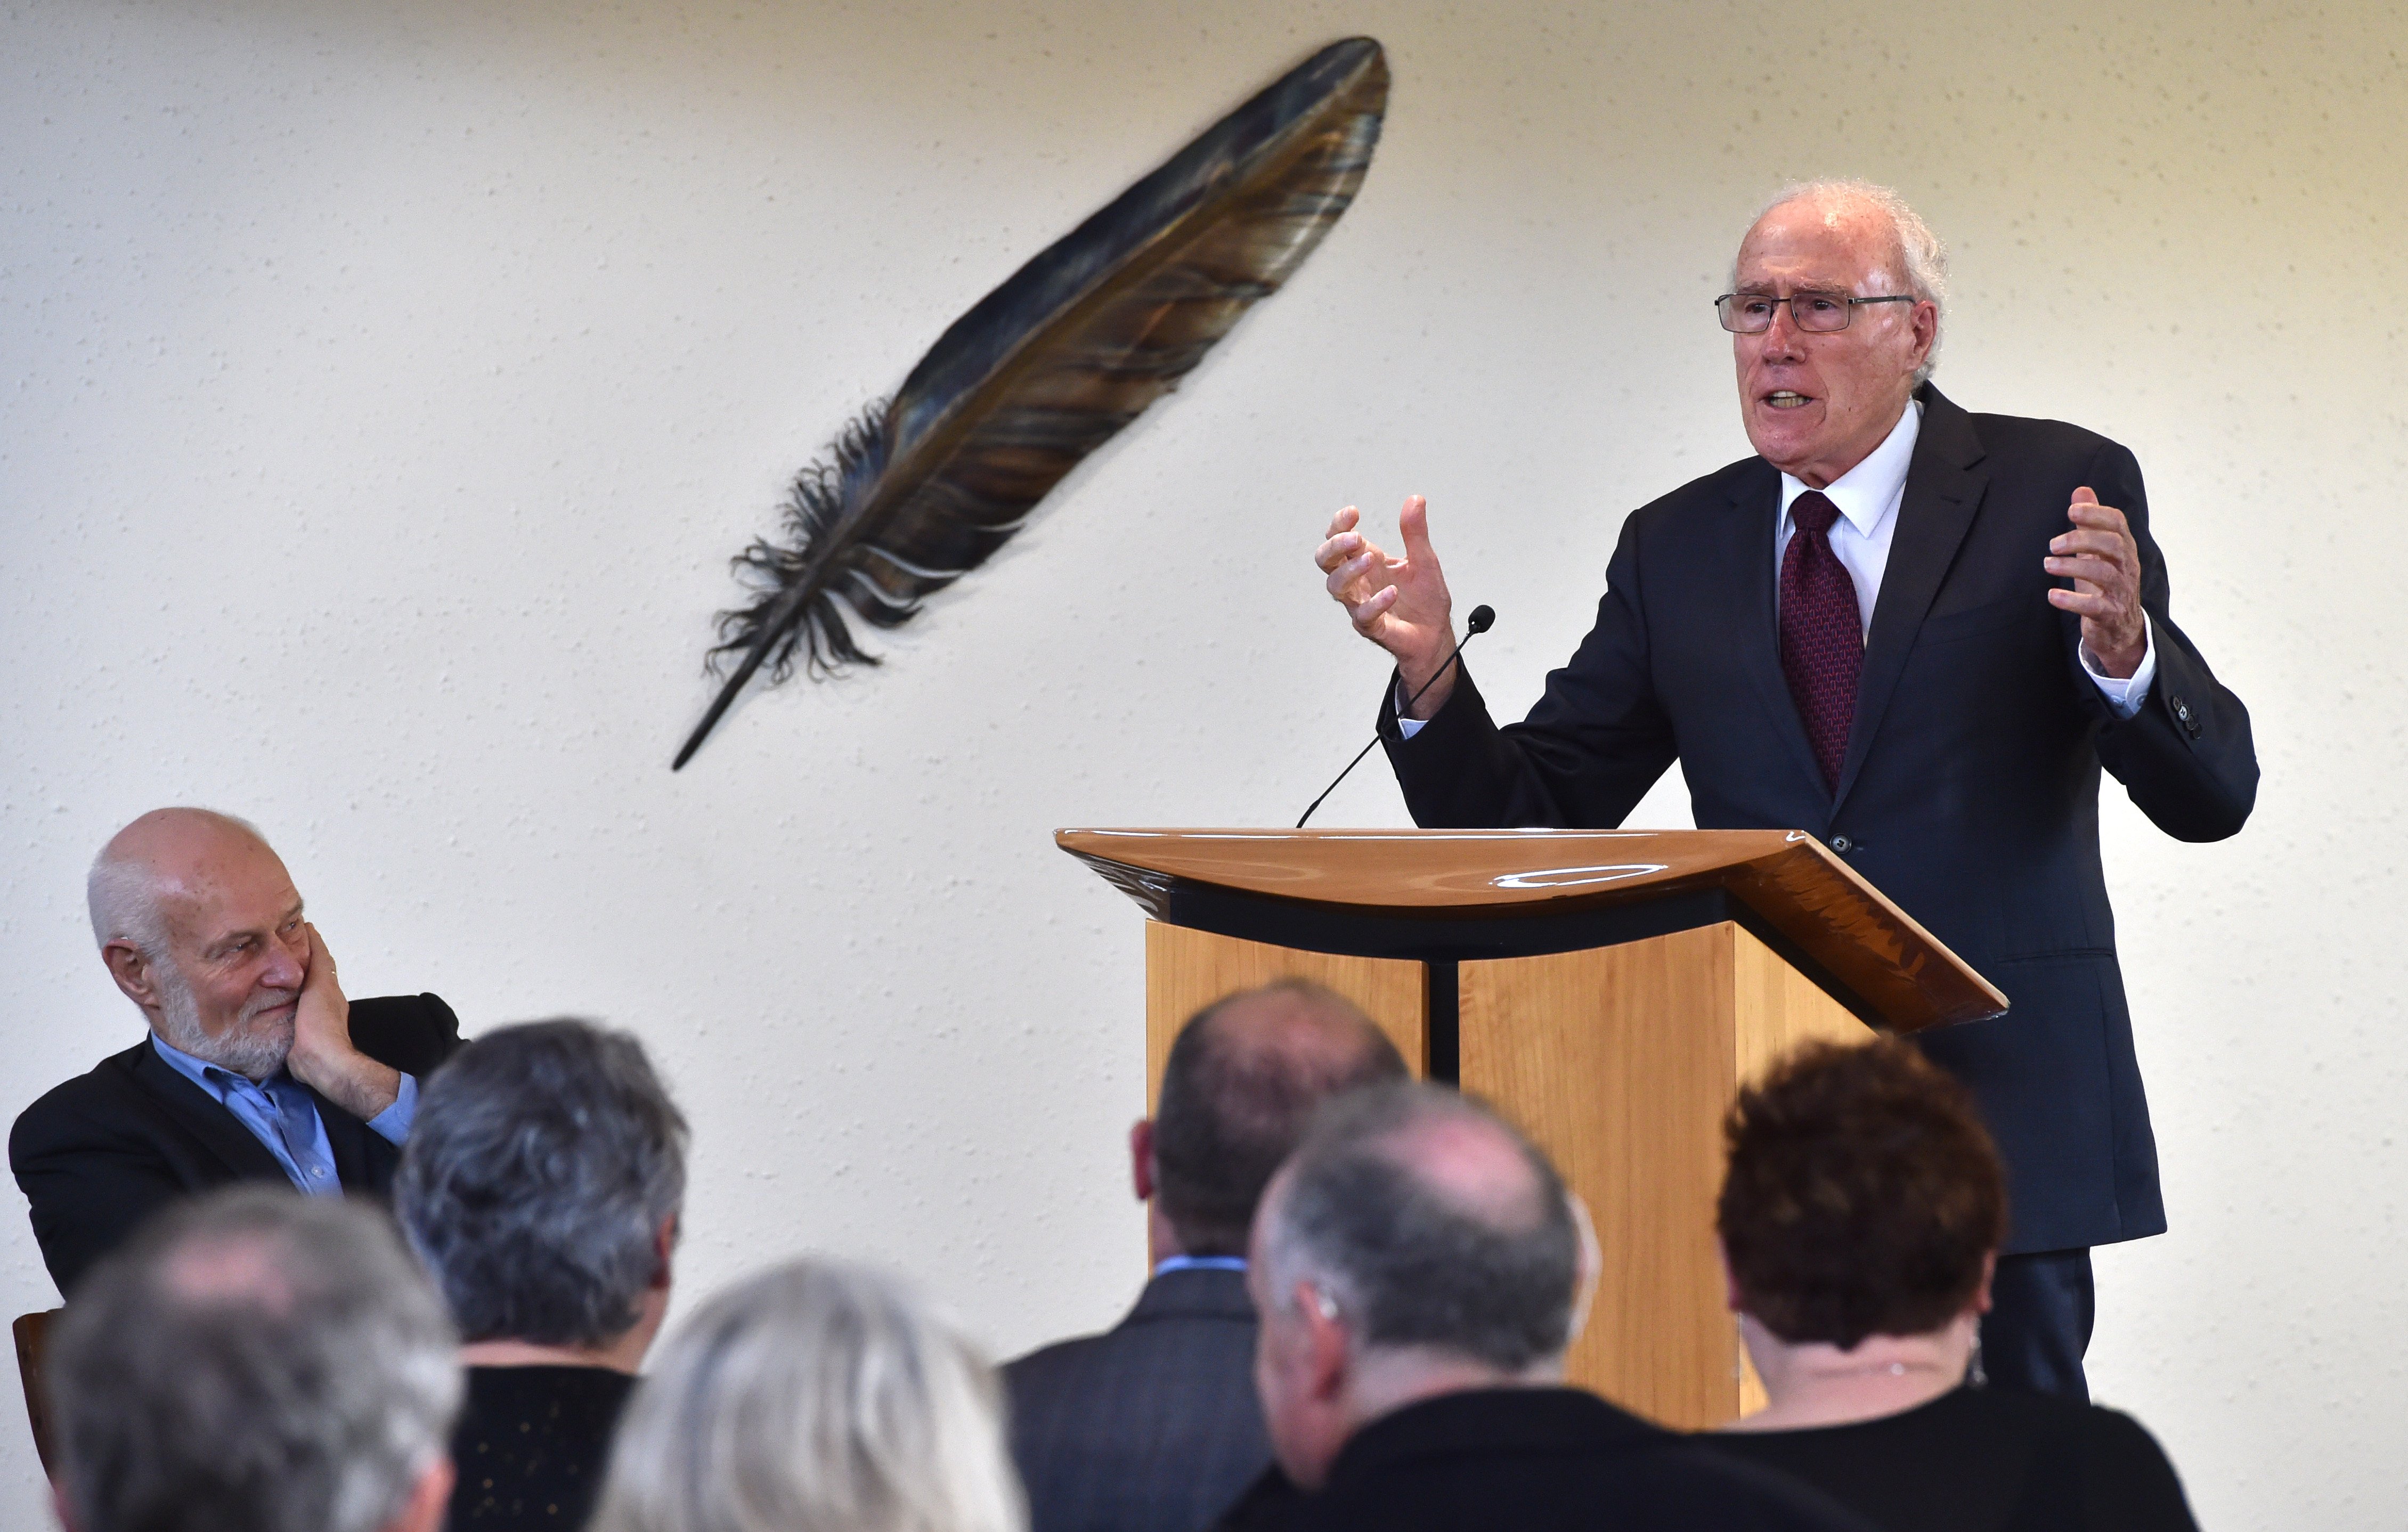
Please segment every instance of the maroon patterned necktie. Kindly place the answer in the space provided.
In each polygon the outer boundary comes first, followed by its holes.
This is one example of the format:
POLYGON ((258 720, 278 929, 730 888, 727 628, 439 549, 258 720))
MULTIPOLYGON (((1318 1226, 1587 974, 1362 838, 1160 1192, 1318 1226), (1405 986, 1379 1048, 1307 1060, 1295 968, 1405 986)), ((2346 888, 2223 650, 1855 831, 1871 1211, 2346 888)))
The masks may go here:
POLYGON ((1789 507, 1794 528, 1779 573, 1779 621, 1781 663, 1805 731, 1828 788, 1835 790, 1851 728, 1863 656, 1861 619, 1853 580, 1828 546, 1828 533, 1840 512, 1823 494, 1807 490, 1789 507))

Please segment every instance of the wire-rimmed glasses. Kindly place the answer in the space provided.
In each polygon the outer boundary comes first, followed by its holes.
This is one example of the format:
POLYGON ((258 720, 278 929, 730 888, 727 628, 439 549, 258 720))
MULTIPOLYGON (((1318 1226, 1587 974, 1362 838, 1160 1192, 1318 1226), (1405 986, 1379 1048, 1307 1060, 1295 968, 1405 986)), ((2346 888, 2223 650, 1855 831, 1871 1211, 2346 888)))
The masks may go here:
POLYGON ((1784 298, 1770 294, 1729 294, 1719 296, 1714 303, 1722 328, 1736 334, 1761 334, 1771 326, 1777 310, 1786 303, 1796 328, 1805 332, 1827 333, 1846 329, 1857 305, 1917 301, 1913 295, 1853 296, 1838 292, 1799 291, 1784 298))

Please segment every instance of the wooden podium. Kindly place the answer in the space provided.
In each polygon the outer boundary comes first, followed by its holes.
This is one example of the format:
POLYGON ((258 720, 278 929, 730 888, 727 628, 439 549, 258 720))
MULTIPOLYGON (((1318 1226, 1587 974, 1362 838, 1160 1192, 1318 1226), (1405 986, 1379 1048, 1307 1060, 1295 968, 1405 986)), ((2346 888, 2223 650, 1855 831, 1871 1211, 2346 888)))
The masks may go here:
POLYGON ((1727 1422, 1761 1401, 1727 1309, 1712 1240, 1713 1203, 1721 1177, 1720 1121, 1738 1086, 1797 1041, 1994 1017, 2006 998, 1808 835, 1779 831, 1061 830, 1056 841, 1146 909, 1148 1109, 1177 1028, 1220 995, 1293 974, 1312 979, 1356 1001, 1424 1077, 1455 1082, 1495 1103, 1547 1151, 1592 1212, 1604 1262, 1589 1319, 1569 1359, 1571 1380, 1672 1426, 1696 1429, 1727 1422))

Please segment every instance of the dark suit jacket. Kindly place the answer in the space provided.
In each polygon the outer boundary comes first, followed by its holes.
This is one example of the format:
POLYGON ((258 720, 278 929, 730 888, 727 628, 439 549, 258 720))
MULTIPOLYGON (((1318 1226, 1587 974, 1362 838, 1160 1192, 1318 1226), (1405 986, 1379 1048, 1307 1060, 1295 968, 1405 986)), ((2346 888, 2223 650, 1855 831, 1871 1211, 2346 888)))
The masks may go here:
POLYGON ((1806 1486, 1765 1469, 1711 1454, 1687 1440, 1622 1411, 1596 1396, 1570 1388, 1506 1388, 1439 1396, 1379 1418, 1347 1440, 1320 1493, 1300 1496, 1275 1470, 1265 1475, 1221 1524, 1223 1532, 1870 1532, 1870 1525, 1806 1486))
POLYGON ((2133 454, 2110 440, 2061 422, 1965 413, 1926 384, 1925 410, 1867 643, 1855 718, 1836 794, 1824 785, 1779 665, 1773 592, 1779 473, 1758 457, 1729 465, 1634 512, 1625 523, 1596 625, 1523 723, 1498 729, 1467 674, 1438 715, 1408 743, 1385 704, 1379 723, 1412 814, 1424 826, 1615 826, 1677 756, 1701 828, 1792 828, 1814 834, 2010 996, 2008 1016, 1922 1034, 1925 1051, 1973 1088, 2010 1167, 2014 1253, 2079 1247, 2146 1236, 2165 1228, 2153 1136, 2133 1047, 2100 853, 2096 802, 2102 765, 2154 823, 2180 839, 2211 841, 2238 832, 2253 806, 2258 772, 2247 713, 2169 616, 2169 584, 2133 454), (2119 721, 2079 666, 2079 620, 2047 604, 2046 543, 2066 529, 2071 491, 2086 483, 2128 517, 2143 560, 2143 600, 2154 624, 2157 673, 2139 714, 2119 721))
MULTIPOLYGON (((234 1115, 158 1055, 147 1034, 142 1041, 46 1094, 19 1115, 9 1138, 9 1158, 47 1265, 62 1294, 68 1294, 83 1270, 116 1246, 150 1212, 183 1196, 246 1180, 291 1184, 280 1164, 234 1115)), ((461 1045, 456 1016, 441 999, 431 995, 352 1000, 349 1024, 355 1047, 379 1062, 423 1079, 461 1045)), ((391 1184, 400 1152, 359 1119, 319 1095, 315 1097, 343 1187, 383 1196, 391 1184)))
POLYGON ((1107 1334, 1055 1343, 1010 1364, 1003 1370, 1010 1398, 1013 1453, 1030 1498, 1031 1532, 1188 1532, 1208 1525, 1271 1460, 1251 1374, 1256 1323, 1240 1271, 1193 1269, 1168 1272, 1151 1281, 1129 1315, 1107 1334))

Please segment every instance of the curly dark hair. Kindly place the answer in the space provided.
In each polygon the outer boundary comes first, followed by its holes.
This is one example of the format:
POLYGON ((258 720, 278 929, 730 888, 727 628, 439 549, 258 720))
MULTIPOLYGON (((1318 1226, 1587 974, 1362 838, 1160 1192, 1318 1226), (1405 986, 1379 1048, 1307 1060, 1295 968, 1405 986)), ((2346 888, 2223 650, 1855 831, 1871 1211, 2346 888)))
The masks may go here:
POLYGON ((2000 1161, 1968 1091, 1907 1043, 1886 1038, 1857 1045, 1809 1042, 1777 1065, 1760 1083, 1742 1090, 1724 1122, 1728 1164, 1717 1206, 1717 1224, 1743 1310, 1789 1343, 1828 1342, 1851 1350, 1870 1334, 1914 1335, 1936 1330, 1966 1309, 1979 1289, 1986 1258, 2004 1240, 2007 1197, 2000 1161))

